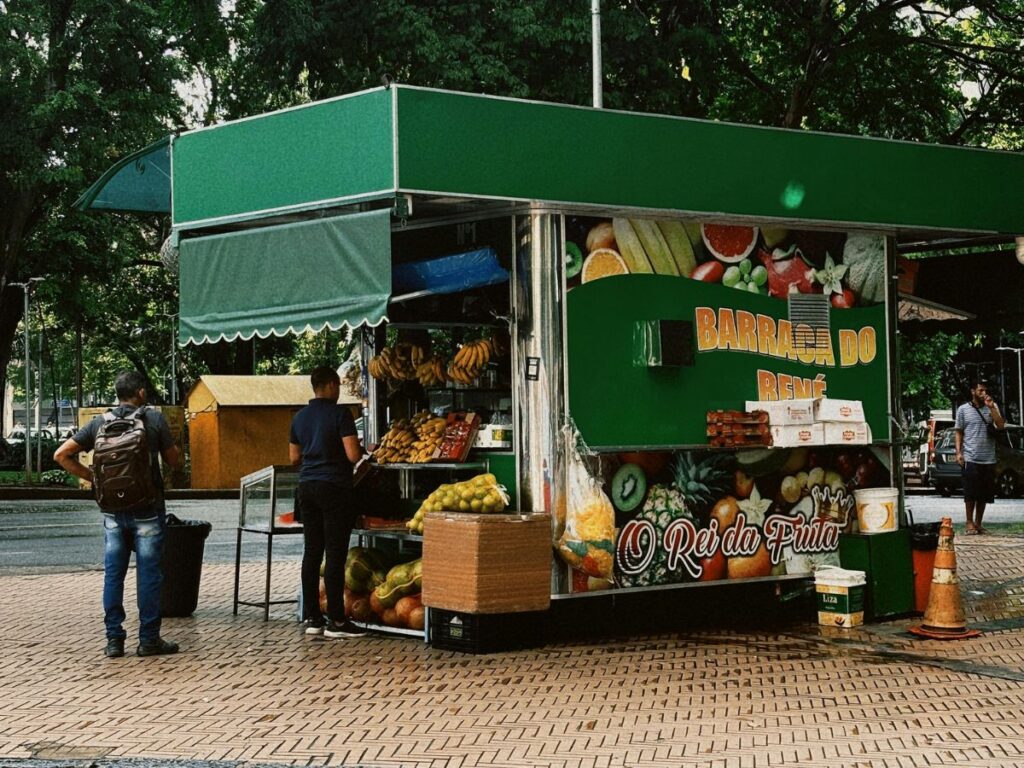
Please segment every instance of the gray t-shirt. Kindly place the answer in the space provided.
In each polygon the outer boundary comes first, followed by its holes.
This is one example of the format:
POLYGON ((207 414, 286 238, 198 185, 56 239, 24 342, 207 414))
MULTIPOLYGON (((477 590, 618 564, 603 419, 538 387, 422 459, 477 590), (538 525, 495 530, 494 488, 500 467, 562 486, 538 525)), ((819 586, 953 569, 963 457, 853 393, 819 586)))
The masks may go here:
MULTIPOLYGON (((160 411, 146 408, 141 415, 146 429, 147 441, 151 454, 151 464, 154 482, 158 495, 158 507, 162 509, 164 505, 163 492, 163 482, 160 467, 159 455, 174 444, 168 423, 160 411)), ((103 422, 103 416, 96 416, 86 425, 77 431, 72 439, 86 451, 92 450, 100 427, 103 422)), ((111 409, 116 417, 125 417, 135 412, 136 406, 123 404, 111 409)))
POLYGON ((964 461, 979 464, 995 464, 997 460, 996 455, 996 442, 988 433, 987 425, 993 423, 990 409, 986 406, 976 407, 971 403, 965 403, 958 408, 955 417, 955 430, 962 432, 962 449, 964 461))

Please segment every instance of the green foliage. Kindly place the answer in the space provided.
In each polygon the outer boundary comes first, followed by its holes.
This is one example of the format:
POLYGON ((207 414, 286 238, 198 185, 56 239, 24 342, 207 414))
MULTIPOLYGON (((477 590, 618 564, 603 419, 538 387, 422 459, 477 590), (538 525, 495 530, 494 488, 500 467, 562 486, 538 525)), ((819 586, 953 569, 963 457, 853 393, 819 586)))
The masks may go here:
POLYGON ((901 402, 904 412, 913 415, 907 420, 912 423, 925 418, 930 410, 949 408, 953 398, 962 388, 955 362, 958 353, 967 344, 963 333, 948 333, 939 331, 924 333, 905 332, 901 335, 899 348, 900 370, 901 402))
MULTIPOLYGON (((0 286, 30 276, 47 276, 37 293, 54 381, 65 393, 72 389, 75 338, 82 329, 85 390, 106 393, 115 370, 130 365, 146 371, 157 395, 165 391, 177 281, 159 266, 156 253, 168 233, 166 220, 74 213, 70 203, 115 160, 184 124, 202 124, 377 86, 385 73, 404 83, 584 105, 591 103, 589 3, 552 0, 245 0, 223 4, 214 0, 79 0, 62 3, 8 0, 0 3, 0 286)), ((733 0, 638 0, 602 4, 605 107, 1018 150, 1024 147, 1024 19, 1019 0, 929 3, 883 0, 756 2, 733 0)), ((342 333, 308 338, 268 339, 178 351, 183 385, 207 370, 268 373, 303 372, 319 362, 340 363, 349 351, 342 333)), ((906 399, 915 412, 945 404, 953 381, 934 376, 967 340, 942 334, 904 344, 906 399)), ((21 292, 8 286, 0 292, 0 372, 20 343, 14 336, 21 313, 21 292)))

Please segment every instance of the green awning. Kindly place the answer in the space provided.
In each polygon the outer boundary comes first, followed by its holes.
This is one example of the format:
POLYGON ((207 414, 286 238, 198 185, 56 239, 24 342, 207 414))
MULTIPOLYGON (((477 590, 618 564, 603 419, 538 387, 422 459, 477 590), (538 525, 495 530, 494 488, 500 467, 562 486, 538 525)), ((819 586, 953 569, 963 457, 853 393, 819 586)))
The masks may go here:
POLYGON ((170 137, 166 137, 124 158, 113 166, 74 202, 74 207, 81 211, 110 211, 169 214, 171 210, 171 161, 170 137))
POLYGON ((391 288, 390 213, 387 209, 210 236, 184 239, 179 244, 180 278, 180 309, 179 340, 181 344, 253 338, 378 324, 385 319, 391 288))

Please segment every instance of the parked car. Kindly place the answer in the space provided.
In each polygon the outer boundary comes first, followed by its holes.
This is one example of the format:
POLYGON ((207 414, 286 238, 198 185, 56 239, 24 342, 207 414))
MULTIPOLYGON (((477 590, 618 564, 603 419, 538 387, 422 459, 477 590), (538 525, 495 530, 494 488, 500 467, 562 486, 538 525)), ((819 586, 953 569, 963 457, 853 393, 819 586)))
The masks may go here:
MULTIPOLYGON (((1024 428, 1008 425, 1005 430, 1001 430, 996 444, 997 460, 995 471, 996 495, 1003 498, 1015 498, 1024 494, 1024 428)), ((929 468, 930 483, 942 496, 949 496, 955 491, 962 491, 962 480, 961 469, 955 458, 955 430, 950 428, 942 431, 936 440, 934 455, 934 461, 929 468)))
MULTIPOLYGON (((24 427, 15 427, 6 438, 6 442, 10 445, 23 445, 25 438, 25 431, 24 427)), ((52 441, 56 439, 52 431, 47 428, 42 428, 38 430, 32 428, 31 437, 34 443, 37 438, 41 434, 43 441, 52 441)))

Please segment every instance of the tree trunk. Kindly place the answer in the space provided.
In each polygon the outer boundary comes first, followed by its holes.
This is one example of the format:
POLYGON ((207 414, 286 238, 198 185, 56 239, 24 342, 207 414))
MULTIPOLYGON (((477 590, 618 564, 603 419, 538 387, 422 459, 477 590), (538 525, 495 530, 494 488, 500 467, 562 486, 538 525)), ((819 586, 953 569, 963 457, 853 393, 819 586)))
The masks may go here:
POLYGON ((22 314, 23 303, 20 289, 8 286, 0 295, 0 413, 3 413, 6 390, 7 372, 12 355, 12 345, 22 314))

